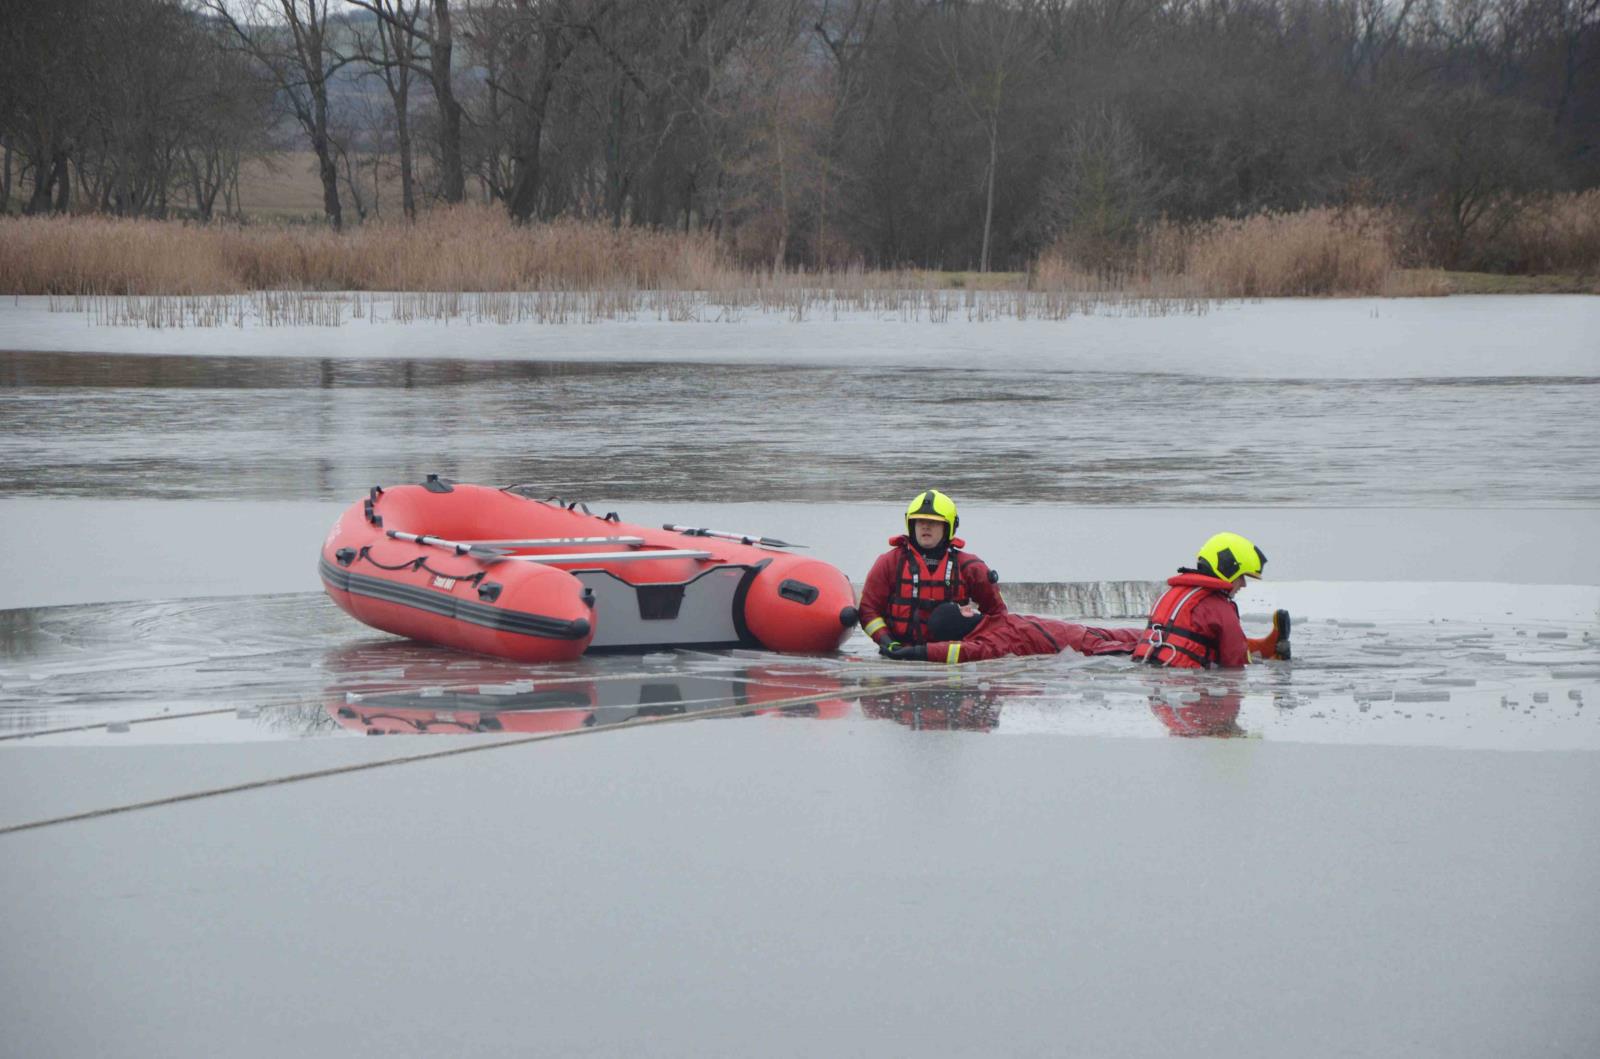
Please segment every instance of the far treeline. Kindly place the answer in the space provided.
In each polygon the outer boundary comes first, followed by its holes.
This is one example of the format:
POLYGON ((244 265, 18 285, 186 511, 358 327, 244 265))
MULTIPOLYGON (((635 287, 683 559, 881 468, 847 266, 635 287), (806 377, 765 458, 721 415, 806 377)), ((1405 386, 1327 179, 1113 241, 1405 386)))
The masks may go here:
POLYGON ((565 218, 708 234, 743 261, 797 267, 1021 268, 1047 251, 1088 268, 1119 267, 1154 227, 1322 208, 1379 211, 1391 218, 1407 261, 1455 269, 1531 270, 1500 236, 1556 201, 1600 201, 1572 194, 1600 186, 1600 0, 289 0, 9 0, 0 19, 0 205, 9 210, 191 219, 245 218, 241 167, 292 150, 315 157, 326 221, 334 230, 378 216, 411 218, 434 203, 495 202, 517 223, 565 218))

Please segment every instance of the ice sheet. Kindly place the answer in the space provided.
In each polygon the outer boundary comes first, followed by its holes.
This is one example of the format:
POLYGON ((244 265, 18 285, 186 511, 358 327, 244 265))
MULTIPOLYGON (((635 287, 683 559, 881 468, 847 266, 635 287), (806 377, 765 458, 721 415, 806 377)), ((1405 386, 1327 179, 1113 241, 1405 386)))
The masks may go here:
POLYGON ((1075 317, 1067 320, 905 321, 896 314, 845 314, 795 323, 782 314, 747 314, 738 322, 669 322, 652 319, 561 325, 386 322, 380 297, 377 316, 334 328, 259 326, 154 330, 90 325, 83 313, 52 313, 45 297, 22 297, 0 302, 0 349, 260 356, 569 359, 836 365, 868 363, 990 369, 1164 373, 1222 378, 1376 378, 1594 375, 1600 368, 1600 297, 1551 295, 1518 297, 1468 296, 1421 299, 1290 299, 1218 305, 1205 315, 1075 317))
MULTIPOLYGON (((1599 868, 1600 756, 1283 745, 1253 741, 980 738, 862 721, 806 724, 771 718, 586 737, 322 780, 0 838, 0 949, 9 955, 0 1016, 15 1054, 427 1054, 776 1055, 871 1054, 1142 1056, 1590 1056, 1600 1049, 1593 997, 1600 988, 1600 925, 1590 898, 1599 868)), ((130 750, 55 748, 2 756, 0 798, 70 776, 81 791, 110 800, 139 773, 204 781, 208 773, 246 774, 264 759, 259 746, 130 750)))

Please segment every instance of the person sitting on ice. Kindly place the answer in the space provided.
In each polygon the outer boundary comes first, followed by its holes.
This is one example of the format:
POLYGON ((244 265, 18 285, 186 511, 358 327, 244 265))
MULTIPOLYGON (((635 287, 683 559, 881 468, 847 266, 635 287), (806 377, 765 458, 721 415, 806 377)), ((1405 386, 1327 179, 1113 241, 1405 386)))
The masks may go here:
POLYGON ((935 608, 928 620, 930 643, 879 649, 882 655, 898 660, 927 661, 954 664, 1002 657, 1056 654, 1071 650, 1086 655, 1129 654, 1140 638, 1140 629, 1108 629, 1079 625, 1049 618, 1007 613, 984 615, 972 606, 946 603, 935 608))
POLYGON ((1178 668, 1237 668, 1249 664, 1251 657, 1289 659, 1290 617, 1286 610, 1275 611, 1272 631, 1262 638, 1246 639, 1234 597, 1250 578, 1260 579, 1267 558, 1251 541, 1237 534, 1225 532, 1214 535, 1200 549, 1194 569, 1180 568, 1177 575, 1168 580, 1168 589, 1157 602, 1132 653, 1135 661, 1178 668))
POLYGON ((966 551, 964 541, 954 535, 960 523, 956 505, 945 493, 930 489, 915 496, 905 514, 906 533, 890 538, 891 549, 876 560, 863 585, 858 613, 862 629, 884 650, 908 644, 924 644, 928 641, 927 620, 934 608, 947 601, 957 603, 974 602, 983 614, 1004 614, 1007 609, 998 587, 999 576, 976 556, 966 551))

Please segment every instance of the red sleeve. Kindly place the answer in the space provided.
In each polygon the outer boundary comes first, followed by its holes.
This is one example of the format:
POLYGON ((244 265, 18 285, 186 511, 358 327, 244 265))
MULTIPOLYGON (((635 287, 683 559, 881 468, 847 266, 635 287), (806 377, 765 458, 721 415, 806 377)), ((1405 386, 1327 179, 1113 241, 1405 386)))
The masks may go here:
MULTIPOLYGON (((861 627, 865 630, 875 622, 885 618, 885 611, 894 580, 896 552, 891 551, 881 555, 874 563, 863 585, 858 615, 861 627)), ((887 641, 890 635, 886 628, 880 627, 867 632, 869 636, 880 644, 887 641)))
POLYGON ((927 644, 928 661, 936 663, 961 663, 979 661, 1002 657, 1010 653, 1002 647, 982 640, 971 639, 957 642, 942 641, 927 644), (949 658, 951 646, 958 646, 960 650, 954 659, 949 658))
POLYGON ((1225 668, 1239 668, 1249 664, 1249 651, 1236 605, 1230 600, 1213 595, 1204 602, 1205 616, 1211 626, 1212 635, 1217 639, 1218 665, 1225 668))
POLYGON ((984 615, 996 615, 1008 613, 1008 608, 999 590, 997 580, 991 580, 991 571, 981 559, 968 555, 961 567, 961 576, 969 595, 984 615))

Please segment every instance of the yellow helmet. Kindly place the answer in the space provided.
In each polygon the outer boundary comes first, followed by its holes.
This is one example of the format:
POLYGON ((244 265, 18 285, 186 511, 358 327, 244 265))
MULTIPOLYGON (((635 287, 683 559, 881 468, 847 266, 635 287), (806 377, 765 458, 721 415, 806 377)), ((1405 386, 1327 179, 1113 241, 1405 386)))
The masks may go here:
POLYGON ((949 535, 952 539, 960 522, 955 503, 947 495, 935 490, 928 490, 917 495, 911 502, 906 511, 906 531, 908 535, 913 533, 912 522, 919 520, 940 521, 946 523, 949 529, 949 535))
POLYGON ((1214 535, 1206 541, 1198 553, 1197 567, 1198 573, 1228 581, 1246 578, 1260 578, 1267 558, 1255 544, 1243 536, 1228 531, 1214 535))

